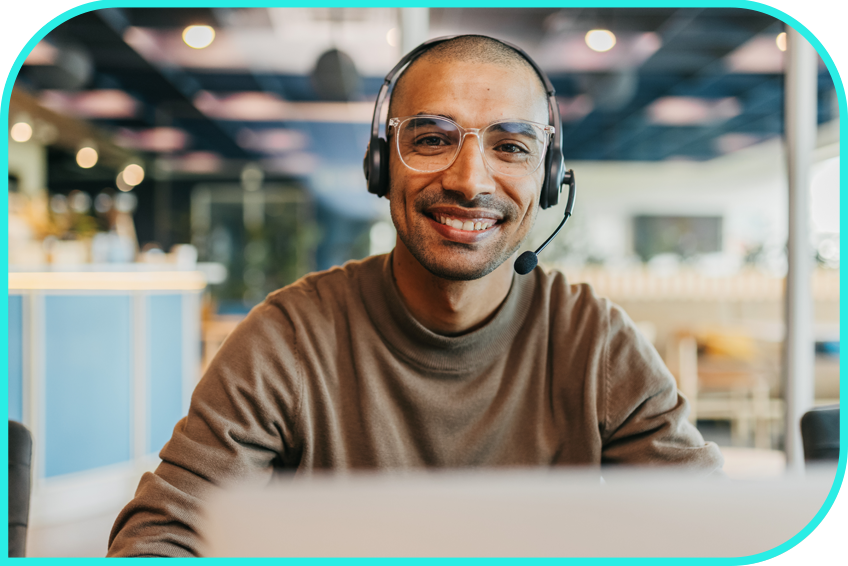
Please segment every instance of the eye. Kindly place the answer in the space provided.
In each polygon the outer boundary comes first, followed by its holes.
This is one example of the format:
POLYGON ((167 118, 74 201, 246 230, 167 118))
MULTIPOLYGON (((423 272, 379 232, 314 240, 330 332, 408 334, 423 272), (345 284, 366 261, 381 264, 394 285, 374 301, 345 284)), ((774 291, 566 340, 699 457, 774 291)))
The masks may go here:
POLYGON ((452 144, 451 141, 446 135, 438 133, 429 132, 429 133, 422 134, 413 141, 413 145, 420 147, 440 147, 452 144))
POLYGON ((433 134, 423 135, 415 140, 415 145, 434 146, 447 145, 448 141, 441 136, 433 134))
POLYGON ((507 153, 527 153, 526 149, 516 144, 510 143, 503 143, 493 148, 497 151, 507 153))

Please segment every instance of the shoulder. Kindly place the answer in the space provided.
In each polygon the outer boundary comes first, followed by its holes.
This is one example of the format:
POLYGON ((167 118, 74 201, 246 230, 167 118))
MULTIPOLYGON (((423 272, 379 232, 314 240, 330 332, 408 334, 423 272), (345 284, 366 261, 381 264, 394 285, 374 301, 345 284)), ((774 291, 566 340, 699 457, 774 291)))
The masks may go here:
POLYGON ((606 297, 599 296, 589 283, 570 283, 561 271, 552 270, 540 273, 538 283, 543 299, 549 302, 549 316, 553 335, 566 339, 576 352, 597 356, 605 371, 618 363, 655 366, 664 366, 654 347, 623 308, 606 297))
POLYGON ((591 328, 599 331, 604 330, 619 329, 621 325, 626 323, 630 320, 621 308, 607 298, 599 296, 589 283, 571 283, 563 272, 555 269, 537 269, 536 292, 538 299, 547 304, 552 322, 560 326, 564 325, 577 329, 587 330, 591 328))
MULTIPOLYGON (((329 349, 333 348, 338 335, 339 321, 357 315, 350 312, 357 310, 360 282, 367 272, 379 271, 382 265, 380 257, 371 257, 361 261, 353 261, 328 270, 309 274, 291 284, 268 295, 263 302, 255 306, 225 340, 205 374, 201 388, 217 387, 217 383, 275 383, 299 379, 303 358, 313 352, 316 345, 329 349)), ((298 389, 293 384, 291 390, 298 389)))
POLYGON ((280 347, 285 344, 290 348, 296 344, 298 333, 305 327, 316 328, 325 325, 342 316, 359 302, 359 289, 365 274, 381 270, 382 263, 381 256, 373 256, 360 261, 351 261, 342 266, 306 275, 295 282, 269 294, 263 302, 254 307, 227 339, 225 343, 226 349, 237 357, 254 352, 280 352, 280 347))
POLYGON ((347 262, 342 266, 334 267, 328 270, 308 274, 289 285, 269 294, 264 303, 269 308, 281 311, 292 317, 306 316, 310 318, 336 315, 361 302, 360 290, 365 281, 379 276, 384 265, 386 256, 382 255, 347 262))

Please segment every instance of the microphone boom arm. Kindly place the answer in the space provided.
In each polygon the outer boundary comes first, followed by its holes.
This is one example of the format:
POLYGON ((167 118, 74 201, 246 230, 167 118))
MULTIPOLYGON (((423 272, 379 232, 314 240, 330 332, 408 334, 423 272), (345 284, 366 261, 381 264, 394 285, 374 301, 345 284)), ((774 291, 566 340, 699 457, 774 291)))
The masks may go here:
POLYGON ((543 251, 547 246, 556 236, 564 226, 567 220, 570 218, 571 214, 568 212, 566 212, 562 220, 556 229, 545 241, 534 253, 537 255, 543 251))
POLYGON ((569 186, 568 199, 565 208, 564 215, 562 220, 556 229, 535 252, 527 251, 522 254, 517 260, 514 265, 515 271, 521 275, 526 274, 536 267, 538 260, 537 256, 556 236, 561 230, 571 216, 575 197, 575 179, 573 170, 567 170, 563 177, 563 183, 569 186))

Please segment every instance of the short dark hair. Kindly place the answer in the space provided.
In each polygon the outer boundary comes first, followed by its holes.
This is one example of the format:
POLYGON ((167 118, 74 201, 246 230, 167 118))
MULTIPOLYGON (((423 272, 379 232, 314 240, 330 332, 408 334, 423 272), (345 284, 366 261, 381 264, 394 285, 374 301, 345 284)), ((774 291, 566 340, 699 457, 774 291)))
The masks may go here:
POLYGON ((495 39, 486 36, 470 35, 464 35, 435 45, 409 64, 396 81, 392 91, 389 106, 389 117, 395 117, 394 109, 404 93, 404 79, 408 71, 420 61, 427 61, 433 63, 447 63, 457 61, 484 64, 493 64, 516 68, 523 68, 530 71, 537 79, 543 93, 547 92, 545 86, 532 66, 523 55, 511 47, 495 39))

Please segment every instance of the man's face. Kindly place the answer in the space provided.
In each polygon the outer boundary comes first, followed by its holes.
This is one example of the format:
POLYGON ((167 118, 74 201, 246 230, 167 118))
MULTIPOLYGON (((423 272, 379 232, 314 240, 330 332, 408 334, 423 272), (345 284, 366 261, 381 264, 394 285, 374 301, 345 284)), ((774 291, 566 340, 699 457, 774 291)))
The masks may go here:
MULTIPOLYGON (((479 148, 477 136, 468 135, 454 163, 447 170, 431 173, 414 171, 405 166, 399 158, 394 135, 390 139, 390 189, 391 215, 401 241, 415 258, 434 275, 450 280, 472 280, 485 276, 499 266, 517 251, 534 223, 545 170, 544 162, 532 174, 517 178, 496 173, 487 167, 479 148), (469 222, 492 225, 485 229, 466 229, 469 222), (463 228, 454 227, 457 221, 463 222, 463 228)), ((507 119, 526 120, 548 124, 547 100, 536 76, 531 70, 507 66, 456 62, 440 63, 420 61, 406 72, 403 98, 393 107, 398 118, 420 114, 439 115, 449 118, 465 128, 483 128, 494 122, 507 119)))

